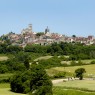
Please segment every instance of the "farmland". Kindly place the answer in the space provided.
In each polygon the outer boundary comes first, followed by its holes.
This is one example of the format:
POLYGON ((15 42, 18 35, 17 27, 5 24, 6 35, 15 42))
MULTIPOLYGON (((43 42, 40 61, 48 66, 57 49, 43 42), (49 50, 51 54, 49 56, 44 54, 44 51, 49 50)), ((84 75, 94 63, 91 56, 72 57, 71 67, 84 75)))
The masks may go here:
POLYGON ((91 65, 87 65, 77 66, 63 67, 57 67, 51 68, 47 70, 48 74, 54 74, 54 72, 64 71, 74 73, 74 71, 78 68, 85 68, 86 72, 85 75, 87 76, 92 75, 94 78, 95 72, 95 64, 91 65))

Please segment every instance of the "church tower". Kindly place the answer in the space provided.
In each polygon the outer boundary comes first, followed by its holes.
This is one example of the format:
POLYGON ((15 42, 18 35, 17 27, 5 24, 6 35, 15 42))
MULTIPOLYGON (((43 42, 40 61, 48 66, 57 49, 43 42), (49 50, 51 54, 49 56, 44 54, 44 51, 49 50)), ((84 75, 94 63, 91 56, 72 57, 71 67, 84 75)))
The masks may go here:
POLYGON ((46 34, 50 31, 47 25, 47 28, 45 30, 45 34, 46 34))
POLYGON ((26 33, 32 33, 32 24, 30 24, 29 23, 28 28, 22 30, 21 33, 22 35, 26 33))
POLYGON ((30 33, 32 32, 32 23, 31 25, 30 23, 28 28, 30 33))
POLYGON ((45 30, 45 35, 47 36, 51 36, 50 30, 49 29, 47 25, 47 28, 45 30))

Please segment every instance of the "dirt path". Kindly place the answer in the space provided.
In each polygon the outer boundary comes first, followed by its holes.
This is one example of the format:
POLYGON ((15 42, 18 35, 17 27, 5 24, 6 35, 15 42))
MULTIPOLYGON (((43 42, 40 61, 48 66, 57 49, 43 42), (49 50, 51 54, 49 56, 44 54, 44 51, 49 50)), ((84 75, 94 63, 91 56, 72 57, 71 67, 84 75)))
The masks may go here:
MULTIPOLYGON (((60 79, 52 80, 53 85, 54 84, 56 84, 62 82, 70 81, 74 80, 78 80, 78 78, 72 78, 74 77, 70 78, 60 79)), ((87 78, 86 77, 86 79, 87 79, 87 78)))
POLYGON ((55 79, 57 80, 52 80, 52 83, 55 84, 65 81, 68 81, 68 79, 55 79))

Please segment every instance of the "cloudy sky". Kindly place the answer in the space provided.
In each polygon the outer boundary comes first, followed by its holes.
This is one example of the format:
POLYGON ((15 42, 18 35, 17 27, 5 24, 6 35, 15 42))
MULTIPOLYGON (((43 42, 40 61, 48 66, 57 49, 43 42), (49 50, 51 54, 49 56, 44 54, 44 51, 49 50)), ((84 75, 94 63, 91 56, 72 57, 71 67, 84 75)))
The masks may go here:
POLYGON ((71 36, 74 34, 77 36, 83 36, 94 35, 95 37, 95 0, 0 0, 0 35, 5 34, 11 31, 15 32, 16 33, 20 33, 22 29, 27 27, 29 23, 33 24, 33 31, 36 32, 40 32, 44 31, 44 30, 47 26, 49 27, 51 32, 56 32, 61 34, 65 34, 66 35, 71 36))

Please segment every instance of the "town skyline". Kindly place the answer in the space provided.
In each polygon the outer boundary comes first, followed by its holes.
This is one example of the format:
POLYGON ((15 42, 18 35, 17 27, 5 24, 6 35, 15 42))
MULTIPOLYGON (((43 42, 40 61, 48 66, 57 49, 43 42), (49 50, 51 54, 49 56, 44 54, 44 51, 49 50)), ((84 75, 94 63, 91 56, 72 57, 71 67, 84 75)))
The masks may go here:
MULTIPOLYGON (((56 32, 50 31, 52 30, 48 27, 50 26, 46 26, 43 31, 33 31, 33 23, 32 25, 31 23, 29 24, 25 27, 20 30, 20 32, 18 32, 10 31, 4 34, 1 34, 0 36, 6 35, 10 33, 21 34, 22 34, 23 29, 24 30, 27 30, 28 27, 31 26, 31 30, 32 30, 31 32, 35 33, 33 34, 41 33, 41 32, 45 33, 45 29, 47 29, 48 28, 50 33, 53 33, 66 36, 69 37, 75 36, 78 37, 86 37, 91 36, 95 37, 95 36, 90 34, 91 35, 82 36, 73 34, 69 35, 58 33, 60 32, 56 32)), ((27 32, 29 32, 28 30, 27 32)))
POLYGON ((17 34, 13 32, 8 32, 10 33, 1 36, 0 38, 0 42, 2 43, 7 42, 11 42, 9 43, 13 45, 17 45, 23 47, 24 47, 28 44, 34 44, 45 45, 49 45, 53 43, 58 43, 62 42, 71 43, 80 43, 85 45, 89 45, 93 44, 94 46, 95 42, 95 37, 90 35, 86 37, 79 37, 75 35, 72 35, 71 37, 64 35, 56 33, 50 32, 50 30, 48 26, 45 28, 44 32, 39 32, 37 33, 33 31, 33 29, 32 24, 29 24, 28 27, 27 27, 23 29, 22 30, 20 34, 17 34))
POLYGON ((85 37, 89 35, 93 35, 95 36, 95 0, 55 0, 57 1, 53 0, 18 0, 12 1, 14 0, 3 0, 1 1, 0 2, 0 35, 10 33, 8 32, 12 31, 16 33, 20 33, 22 29, 23 28, 27 27, 28 24, 31 23, 33 24, 33 31, 38 32, 42 32, 46 26, 50 26, 49 27, 51 31, 52 32, 58 33, 60 34, 64 34, 70 36, 74 34, 74 35, 79 36, 85 36, 85 37))

